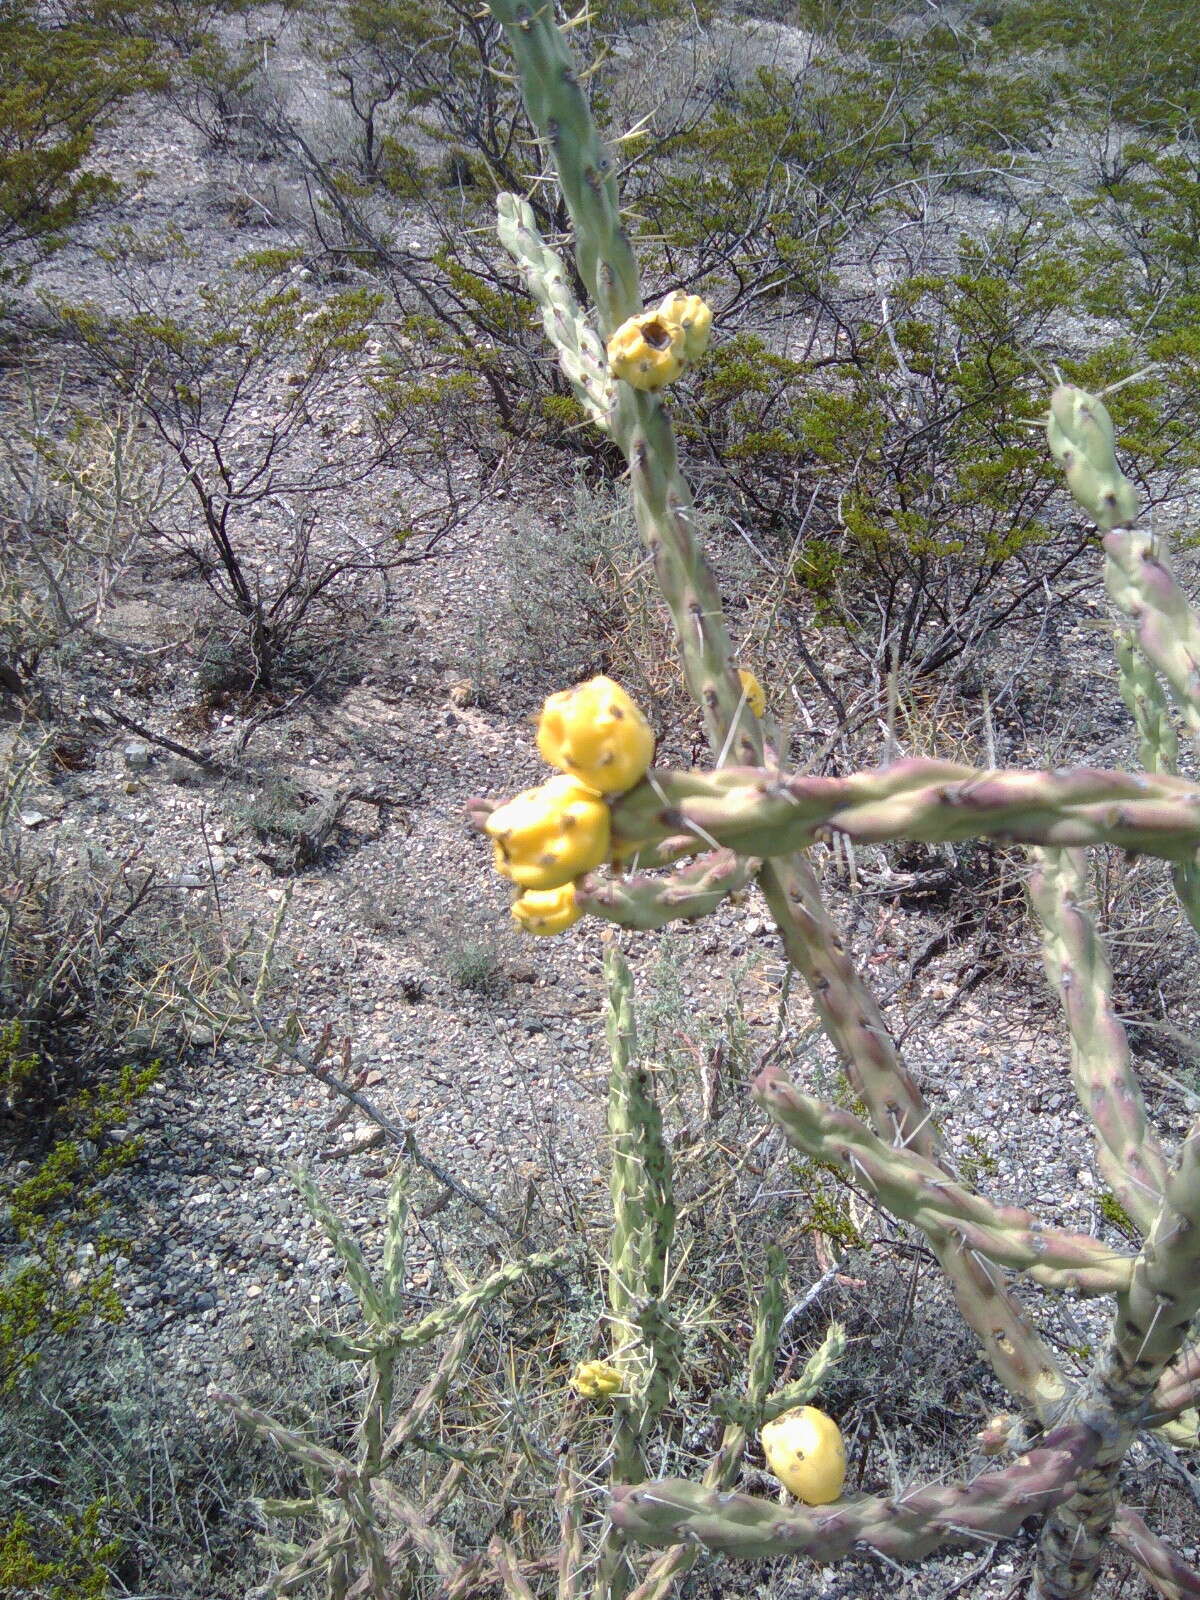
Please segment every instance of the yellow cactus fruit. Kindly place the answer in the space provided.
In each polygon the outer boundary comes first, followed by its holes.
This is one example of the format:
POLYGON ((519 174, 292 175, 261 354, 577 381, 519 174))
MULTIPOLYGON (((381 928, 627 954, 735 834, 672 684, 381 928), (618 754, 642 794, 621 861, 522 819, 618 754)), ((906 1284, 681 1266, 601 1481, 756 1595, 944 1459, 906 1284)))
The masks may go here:
POLYGON ((659 315, 665 322, 680 329, 683 335, 685 356, 688 361, 695 361, 704 354, 708 346, 712 322, 712 310, 699 295, 688 295, 680 291, 675 291, 664 298, 659 308, 659 315))
POLYGON ((600 793, 620 794, 633 787, 647 772, 654 754, 655 738, 647 719, 630 695, 618 684, 605 676, 599 676, 547 698, 538 723, 537 746, 541 756, 550 764, 600 793))
POLYGON ((655 391, 677 378, 686 364, 685 335, 682 327, 665 321, 657 310, 630 318, 615 331, 608 342, 607 352, 610 369, 616 378, 623 379, 639 390, 655 391))
POLYGON ((545 891, 527 891, 520 895, 511 908, 512 917, 524 931, 532 934, 546 936, 564 931, 580 919, 583 913, 576 902, 574 883, 568 883, 556 889, 545 891))
POLYGON ((596 793, 574 777, 565 774, 519 794, 490 814, 484 828, 493 841, 496 870, 524 890, 554 890, 597 867, 608 858, 610 839, 610 811, 596 793))
POLYGON ((570 1381, 572 1387, 585 1398, 598 1399, 606 1398, 618 1392, 622 1383, 621 1376, 617 1369, 607 1362, 597 1360, 579 1363, 570 1381))
POLYGON ((788 1410, 762 1428, 760 1437, 769 1469, 796 1498, 810 1505, 824 1505, 837 1500, 841 1495, 846 1473, 845 1447, 840 1430, 832 1418, 810 1405, 788 1410))
POLYGON ((764 689, 754 672, 746 668, 738 668, 738 676, 743 688, 747 703, 756 718, 762 719, 765 714, 766 705, 764 689))

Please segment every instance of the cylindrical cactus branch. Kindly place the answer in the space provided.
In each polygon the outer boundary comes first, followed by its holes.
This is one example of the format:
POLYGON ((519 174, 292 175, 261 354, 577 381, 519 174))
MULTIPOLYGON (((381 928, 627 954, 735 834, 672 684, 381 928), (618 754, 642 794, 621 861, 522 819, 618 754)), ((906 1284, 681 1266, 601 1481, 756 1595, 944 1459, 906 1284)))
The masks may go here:
POLYGON ((761 864, 757 859, 741 857, 728 850, 709 852, 666 877, 643 875, 604 877, 592 873, 576 884, 576 903, 585 914, 596 915, 626 928, 646 930, 661 927, 673 921, 697 918, 711 913, 728 896, 745 888, 754 878, 761 864))
MULTIPOLYGON (((1176 772, 1178 760, 1178 742, 1167 700, 1156 672, 1129 635, 1120 633, 1115 642, 1121 694, 1137 725, 1142 764, 1148 772, 1176 772)), ((1200 934, 1200 860, 1174 863, 1172 870, 1174 888, 1183 909, 1196 932, 1200 934)))
POLYGON ((1105 843, 1171 860, 1190 861, 1200 852, 1200 786, 1170 774, 1143 775, 1083 768, 1051 772, 1018 769, 983 771, 947 761, 914 758, 846 777, 791 776, 769 769, 732 767, 710 774, 657 771, 615 802, 611 812, 614 848, 623 854, 688 834, 700 841, 764 857, 775 857, 805 846, 828 829, 862 843, 909 839, 943 843, 984 837, 1006 842, 1066 846, 1105 843))
POLYGON ((1131 1062, 1126 1034, 1113 1005, 1110 966, 1085 904, 1083 852, 1032 851, 1032 868, 1027 881, 1029 896, 1041 927, 1044 962, 1049 980, 1060 996, 1071 1037, 1071 1070, 1076 1092, 1097 1136, 1097 1158, 1101 1173, 1122 1206, 1144 1234, 1155 1223, 1168 1173, 1165 1157, 1147 1121, 1144 1099, 1131 1062))
MULTIPOLYGON (((613 1363, 622 1383, 613 1400, 611 1481, 615 1484, 633 1482, 646 1471, 645 1450, 653 1426, 666 1403, 679 1366, 679 1339, 663 1299, 676 1219, 670 1158, 664 1141, 661 1116, 638 1053, 633 1004, 633 975, 622 954, 611 944, 605 949, 604 968, 607 992, 606 1033, 610 1059, 608 1121, 613 1229, 608 1268, 613 1363)), ((621 1600, 632 1584, 622 1536, 611 1524, 601 1538, 592 1593, 600 1600, 621 1600)))
POLYGON ((1113 1251, 1095 1238, 1041 1225, 1031 1213, 1017 1207, 999 1206, 946 1177, 939 1167, 922 1157, 880 1141, 856 1116, 801 1093, 774 1067, 758 1075, 753 1096, 783 1130, 790 1143, 809 1156, 837 1168, 849 1182, 861 1185, 895 1215, 920 1227, 939 1246, 947 1237, 1003 1267, 1026 1273, 1047 1287, 1093 1296, 1129 1289, 1134 1259, 1113 1251))
POLYGON ((1190 1128, 1166 1180, 1159 1217, 1134 1267, 1129 1290, 1119 1295, 1113 1327, 1085 1385, 1070 1399, 1064 1416, 1093 1430, 1103 1442, 1082 1474, 1074 1495, 1048 1519, 1040 1544, 1036 1600, 1070 1600, 1090 1593, 1117 1506, 1117 1469, 1149 1406, 1154 1389, 1171 1361, 1177 1356, 1200 1308, 1200 1118, 1190 1128))
MULTIPOLYGON (((1139 511, 1135 492, 1116 466, 1113 423, 1102 400, 1070 385, 1060 385, 1053 393, 1045 428, 1051 451, 1066 471, 1068 486, 1079 505, 1097 522, 1103 536, 1106 590, 1112 602, 1132 624, 1137 647, 1120 641, 1117 651, 1122 693, 1138 725, 1144 763, 1149 771, 1174 771, 1178 743, 1157 674, 1164 680, 1193 742, 1200 750, 1200 617, 1180 587, 1161 541, 1133 526, 1139 511)), ((1200 862, 1194 857, 1177 863, 1172 877, 1181 903, 1193 927, 1200 933, 1200 862)))
POLYGON ((646 1433, 666 1401, 666 1388, 677 1362, 677 1345, 662 1302, 675 1228, 675 1201, 666 1142, 662 1136, 662 1118, 638 1056, 634 1020, 634 977, 622 955, 612 946, 605 950, 605 977, 609 995, 605 1023, 611 1062, 608 1084, 608 1137, 610 1141, 610 1185, 613 1198, 613 1240, 608 1261, 608 1297, 613 1315, 613 1364, 622 1376, 614 1430, 613 1476, 626 1483, 642 1470, 646 1433))
POLYGON ((1113 1525, 1113 1536, 1142 1571, 1144 1576, 1165 1600, 1200 1600, 1200 1574, 1151 1532, 1141 1516, 1128 1507, 1121 1506, 1113 1525))
POLYGON ((848 1497, 824 1507, 786 1506, 673 1478, 614 1491, 610 1515, 626 1533, 651 1547, 694 1539, 710 1549, 746 1559, 801 1554, 826 1563, 865 1547, 893 1560, 916 1561, 947 1543, 1013 1534, 1027 1518, 1058 1504, 1098 1447, 1098 1437, 1085 1427, 1070 1424, 1047 1435, 1040 1446, 1005 1469, 983 1473, 967 1484, 934 1485, 893 1497, 848 1497))
POLYGON ((497 200, 499 238, 507 250, 521 265, 523 280, 539 306, 548 340, 558 352, 560 364, 576 396, 594 424, 607 433, 615 397, 615 385, 609 373, 604 349, 573 295, 562 260, 537 232, 533 211, 527 202, 512 194, 501 194, 497 200))
POLYGON ((478 1283, 415 1323, 388 1322, 379 1327, 378 1332, 361 1340, 334 1339, 321 1341, 343 1360, 373 1360, 381 1353, 424 1345, 456 1329, 460 1323, 497 1298, 529 1272, 554 1269, 570 1256, 567 1246, 547 1252, 539 1252, 496 1269, 478 1283))
MULTIPOLYGON (((730 755, 741 762, 763 761, 763 733, 735 667, 720 597, 695 533, 691 494, 679 469, 673 429, 658 398, 619 383, 611 432, 629 462, 636 517, 672 618, 688 685, 702 713, 718 766, 730 755)), ((852 961, 823 901, 811 864, 798 854, 766 862, 758 878, 791 960, 806 981, 820 1017, 879 1133, 937 1160, 938 1142, 928 1107, 894 1045, 876 1000, 852 961)), ((524 100, 536 127, 551 147, 575 230, 577 259, 583 284, 595 295, 604 335, 641 308, 635 263, 619 218, 612 175, 571 67, 570 56, 547 8, 533 16, 522 0, 493 0, 491 11, 502 22, 517 62, 524 100)), ((1013 1300, 970 1255, 948 1249, 942 1261, 966 1320, 980 1338, 999 1379, 1046 1415, 1066 1389, 1053 1357, 1013 1300)))
POLYGON ((1106 591, 1112 601, 1131 621, 1139 648, 1165 681, 1188 732, 1194 740, 1200 741, 1200 622, 1173 573, 1160 541, 1138 529, 1118 528, 1104 535, 1106 591))
POLYGON ((1134 719, 1139 735, 1139 755, 1145 771, 1175 773, 1178 766, 1178 739, 1172 722, 1171 711, 1156 672, 1137 646, 1131 635, 1121 629, 1114 639, 1114 650, 1118 667, 1118 681, 1122 698, 1134 719))
POLYGON ((532 6, 525 0, 489 0, 489 9, 503 27, 519 71, 523 98, 534 125, 551 147, 564 198, 574 227, 577 264, 582 282, 595 297, 604 337, 642 309, 636 262, 621 220, 613 163, 596 130, 570 54, 549 5, 532 6))

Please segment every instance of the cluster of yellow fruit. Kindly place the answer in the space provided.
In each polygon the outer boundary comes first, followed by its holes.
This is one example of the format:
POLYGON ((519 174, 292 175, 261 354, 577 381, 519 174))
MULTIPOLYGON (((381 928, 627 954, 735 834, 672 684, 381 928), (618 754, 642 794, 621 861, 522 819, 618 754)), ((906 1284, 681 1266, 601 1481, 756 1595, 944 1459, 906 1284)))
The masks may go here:
POLYGON ((612 334, 607 347, 609 365, 614 376, 641 390, 655 391, 676 379, 688 364, 703 355, 708 345, 712 320, 712 311, 701 297, 676 291, 665 297, 658 308, 628 319, 612 334))
POLYGON ((495 869, 522 891, 511 908, 514 919, 529 933, 551 935, 569 927, 583 915, 575 899, 575 880, 607 861, 610 851, 610 812, 605 797, 618 795, 633 787, 648 771, 654 752, 655 737, 644 714, 624 689, 608 677, 599 676, 548 698, 538 721, 537 744, 541 756, 561 774, 519 794, 490 814, 484 828, 493 841, 495 869))

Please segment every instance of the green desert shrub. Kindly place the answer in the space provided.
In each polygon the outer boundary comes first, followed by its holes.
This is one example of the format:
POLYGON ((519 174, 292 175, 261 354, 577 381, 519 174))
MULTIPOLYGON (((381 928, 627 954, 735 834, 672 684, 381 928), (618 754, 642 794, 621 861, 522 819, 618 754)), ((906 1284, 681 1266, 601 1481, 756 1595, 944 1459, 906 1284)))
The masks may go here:
POLYGON ((27 0, 8 0, 0 12, 0 281, 20 275, 34 255, 60 247, 71 225, 117 193, 116 181, 90 163, 98 134, 123 99, 159 81, 149 42, 123 36, 111 27, 103 10, 69 0, 42 7, 27 0))

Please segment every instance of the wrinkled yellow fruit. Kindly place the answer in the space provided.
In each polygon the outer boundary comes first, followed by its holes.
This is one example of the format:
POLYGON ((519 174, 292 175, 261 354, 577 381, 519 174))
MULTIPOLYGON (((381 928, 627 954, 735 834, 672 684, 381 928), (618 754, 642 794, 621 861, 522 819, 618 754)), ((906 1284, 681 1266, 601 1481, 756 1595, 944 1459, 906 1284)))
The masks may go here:
POLYGON ((677 378, 686 364, 685 335, 682 327, 665 321, 658 311, 652 311, 630 318, 615 331, 608 342, 607 352, 610 369, 616 378, 623 379, 639 390, 655 391, 677 378))
POLYGON ((746 668, 738 668, 738 675, 744 691, 747 703, 756 718, 764 718, 766 704, 764 691, 760 682, 754 672, 746 668))
POLYGON ((678 290, 664 298, 659 308, 659 316, 669 324, 680 329, 683 334, 685 359, 694 361, 704 354, 708 346, 712 322, 712 310, 699 295, 689 295, 678 290))
POLYGON ((493 841, 496 870, 524 890, 554 890, 600 865, 609 854, 610 824, 609 809, 592 789, 567 774, 521 793, 491 813, 484 826, 493 841))
POLYGON ((760 1437, 769 1469, 796 1498, 810 1505, 823 1505, 833 1502, 841 1495, 846 1473, 845 1448, 840 1430, 834 1420, 814 1407, 804 1406, 787 1411, 763 1427, 760 1437))
POLYGON ((574 883, 568 883, 556 889, 544 891, 525 891, 511 906, 511 915, 524 931, 537 935, 552 935, 565 930, 579 920, 583 914, 576 901, 574 883))
POLYGON ((654 754, 655 736, 644 714, 622 686, 602 675, 547 698, 538 723, 537 746, 541 756, 550 764, 600 793, 620 794, 633 787, 647 772, 654 754))
POLYGON ((617 1369, 607 1362, 597 1360, 578 1364, 570 1381, 572 1387, 581 1395, 587 1398, 598 1399, 605 1398, 619 1391, 622 1383, 621 1376, 617 1369))

